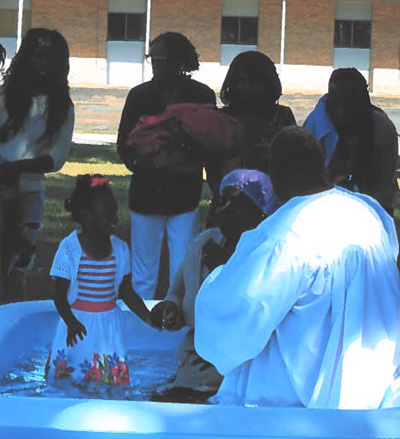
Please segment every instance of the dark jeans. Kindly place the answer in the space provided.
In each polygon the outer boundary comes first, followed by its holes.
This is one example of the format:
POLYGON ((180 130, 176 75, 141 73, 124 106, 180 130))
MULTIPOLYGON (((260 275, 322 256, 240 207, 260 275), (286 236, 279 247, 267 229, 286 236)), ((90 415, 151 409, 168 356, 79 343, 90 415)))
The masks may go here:
POLYGON ((25 296, 27 274, 34 262, 36 251, 36 244, 38 233, 40 229, 43 213, 43 195, 39 192, 25 192, 16 194, 11 191, 0 190, 0 258, 1 270, 0 279, 0 303, 4 303, 15 302, 24 300, 25 296))

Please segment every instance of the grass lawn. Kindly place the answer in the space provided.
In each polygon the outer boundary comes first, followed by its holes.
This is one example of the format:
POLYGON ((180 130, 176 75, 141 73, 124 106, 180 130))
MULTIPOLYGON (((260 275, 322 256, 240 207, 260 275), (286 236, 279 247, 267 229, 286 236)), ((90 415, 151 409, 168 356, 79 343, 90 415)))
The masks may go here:
MULTIPOLYGON (((47 191, 46 195, 44 224, 38 244, 38 254, 36 268, 29 274, 27 300, 46 299, 51 297, 52 289, 52 283, 48 274, 54 254, 61 239, 77 227, 63 207, 65 198, 69 196, 72 191, 76 176, 85 173, 101 173, 108 176, 112 182, 113 188, 119 207, 119 215, 118 236, 129 243, 130 219, 128 204, 129 172, 120 161, 114 146, 74 145, 72 149, 72 153, 68 161, 60 172, 47 175, 46 182, 47 191)), ((202 198, 200 204, 201 223, 203 227, 211 198, 208 186, 204 184, 202 198)), ((160 280, 157 292, 157 297, 162 296, 167 284, 167 271, 166 260, 162 258, 160 270, 160 280)), ((400 194, 397 198, 395 213, 396 224, 400 231, 400 194)))
MULTIPOLYGON (((77 227, 76 223, 72 221, 70 214, 64 210, 64 201, 72 192, 75 182, 75 177, 80 174, 91 173, 102 173, 110 178, 119 207, 119 221, 117 235, 129 243, 130 227, 130 216, 128 206, 128 191, 130 179, 130 173, 120 161, 114 146, 82 145, 74 145, 68 161, 60 172, 46 175, 45 217, 37 248, 38 252, 36 267, 29 275, 28 281, 27 300, 46 299, 51 297, 52 291, 52 283, 48 273, 59 241, 77 227)), ((201 224, 204 224, 208 206, 210 202, 210 193, 206 183, 203 188, 203 194, 200 206, 201 224)), ((160 271, 160 283, 157 294, 162 295, 167 281, 166 276, 166 263, 163 259, 160 271)))

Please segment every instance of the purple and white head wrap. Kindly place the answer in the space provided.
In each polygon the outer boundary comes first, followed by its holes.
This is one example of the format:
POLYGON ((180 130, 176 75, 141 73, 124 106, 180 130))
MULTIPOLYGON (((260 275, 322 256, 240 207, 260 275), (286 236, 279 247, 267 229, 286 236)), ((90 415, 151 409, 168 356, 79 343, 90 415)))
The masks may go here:
POLYGON ((271 215, 277 208, 279 204, 279 201, 273 189, 270 177, 266 174, 258 170, 242 169, 235 169, 226 175, 222 180, 220 186, 220 195, 222 195, 225 187, 230 186, 235 188, 246 194, 260 209, 266 216, 271 215))

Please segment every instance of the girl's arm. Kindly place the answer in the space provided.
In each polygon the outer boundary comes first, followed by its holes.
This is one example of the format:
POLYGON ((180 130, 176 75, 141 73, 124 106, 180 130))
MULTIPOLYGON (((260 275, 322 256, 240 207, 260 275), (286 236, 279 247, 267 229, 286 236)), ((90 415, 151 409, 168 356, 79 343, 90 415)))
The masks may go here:
POLYGON ((143 300, 133 289, 131 285, 131 275, 125 275, 119 289, 120 297, 132 312, 134 313, 146 323, 150 325, 150 312, 146 306, 143 300))
POLYGON ((66 342, 67 346, 72 347, 78 342, 77 335, 82 341, 87 332, 85 326, 76 318, 72 312, 71 308, 67 299, 67 295, 70 283, 70 281, 64 278, 56 277, 55 280, 55 287, 54 302, 57 310, 60 316, 63 320, 67 326, 68 332, 66 342))

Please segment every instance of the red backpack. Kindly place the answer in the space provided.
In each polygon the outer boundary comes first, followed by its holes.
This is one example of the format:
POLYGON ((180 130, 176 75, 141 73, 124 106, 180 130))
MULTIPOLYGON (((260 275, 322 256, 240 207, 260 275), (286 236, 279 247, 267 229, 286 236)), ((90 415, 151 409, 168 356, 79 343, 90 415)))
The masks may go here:
POLYGON ((160 115, 142 117, 130 134, 126 143, 127 147, 132 149, 132 154, 135 159, 134 163, 135 167, 143 168, 147 167, 167 170, 180 173, 191 173, 202 167, 206 161, 210 160, 215 163, 228 159, 239 154, 243 149, 245 143, 244 132, 242 127, 237 120, 226 114, 219 111, 211 104, 172 104, 160 115))

